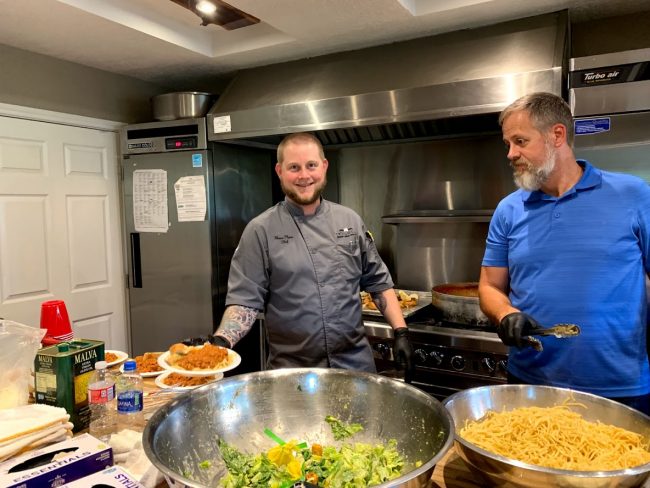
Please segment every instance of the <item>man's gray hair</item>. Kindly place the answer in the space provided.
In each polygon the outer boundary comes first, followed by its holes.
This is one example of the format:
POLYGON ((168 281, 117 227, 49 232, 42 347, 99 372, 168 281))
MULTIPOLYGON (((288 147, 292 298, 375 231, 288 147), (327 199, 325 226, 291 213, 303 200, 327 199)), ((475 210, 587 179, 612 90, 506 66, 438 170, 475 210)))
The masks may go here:
POLYGON ((542 92, 527 94, 512 103, 502 111, 499 117, 499 124, 503 125, 504 120, 515 112, 525 110, 529 115, 532 123, 535 128, 541 132, 545 132, 551 129, 552 126, 559 123, 566 127, 567 138, 568 146, 573 147, 574 135, 573 117, 569 106, 562 98, 554 94, 542 92))
POLYGON ((319 155, 321 159, 325 159, 323 147, 320 141, 316 136, 311 133, 305 132, 301 132, 299 133, 293 133, 286 136, 280 143, 277 148, 277 162, 282 163, 283 161, 283 153, 284 149, 288 144, 293 143, 313 143, 317 146, 319 151, 319 155))

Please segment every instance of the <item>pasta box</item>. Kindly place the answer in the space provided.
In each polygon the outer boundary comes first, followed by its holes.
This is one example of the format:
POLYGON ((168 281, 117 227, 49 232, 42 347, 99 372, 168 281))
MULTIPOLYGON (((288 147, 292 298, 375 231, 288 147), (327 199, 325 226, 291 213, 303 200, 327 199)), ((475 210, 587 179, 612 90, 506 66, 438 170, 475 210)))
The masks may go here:
POLYGON ((114 466, 97 473, 85 477, 71 483, 66 484, 66 488, 140 488, 145 488, 145 485, 142 484, 123 469, 118 466, 114 466))
POLYGON ((96 362, 104 359, 104 342, 96 340, 78 339, 69 342, 61 343, 44 348, 38 351, 35 361, 35 402, 65 408, 70 415, 70 420, 74 426, 73 432, 77 432, 88 427, 90 420, 90 413, 87 396, 88 383, 93 373, 96 362))
POLYGON ((30 451, 20 456, 7 460, 0 464, 0 486, 7 488, 48 488, 57 487, 103 470, 108 467, 113 465, 113 455, 112 448, 105 443, 88 434, 84 434, 77 437, 39 449, 30 451))

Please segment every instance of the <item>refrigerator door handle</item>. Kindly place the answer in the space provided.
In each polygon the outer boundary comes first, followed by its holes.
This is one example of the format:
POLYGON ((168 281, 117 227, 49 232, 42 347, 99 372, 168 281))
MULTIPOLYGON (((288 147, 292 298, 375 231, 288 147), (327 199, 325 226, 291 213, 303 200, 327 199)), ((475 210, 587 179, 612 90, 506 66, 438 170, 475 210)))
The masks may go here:
POLYGON ((141 260, 140 245, 140 233, 130 233, 131 247, 131 262, 132 288, 142 288, 141 260))

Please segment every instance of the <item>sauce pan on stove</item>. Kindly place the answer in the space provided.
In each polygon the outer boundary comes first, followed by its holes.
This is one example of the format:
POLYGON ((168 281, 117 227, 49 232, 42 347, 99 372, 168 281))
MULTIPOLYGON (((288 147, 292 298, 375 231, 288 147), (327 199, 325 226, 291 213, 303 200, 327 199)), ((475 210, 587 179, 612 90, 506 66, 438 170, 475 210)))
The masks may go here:
POLYGON ((434 308, 439 314, 441 319, 445 321, 476 326, 490 326, 490 322, 486 315, 480 310, 478 294, 478 282, 460 282, 456 283, 448 283, 437 285, 432 288, 432 304, 434 308))

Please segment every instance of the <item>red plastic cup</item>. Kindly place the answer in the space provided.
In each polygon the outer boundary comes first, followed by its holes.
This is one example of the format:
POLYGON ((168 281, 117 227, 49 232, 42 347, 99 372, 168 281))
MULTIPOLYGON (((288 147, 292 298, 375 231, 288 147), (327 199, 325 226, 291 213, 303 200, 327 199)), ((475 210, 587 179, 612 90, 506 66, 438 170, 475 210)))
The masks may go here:
POLYGON ((73 339, 73 333, 67 310, 64 301, 60 300, 52 300, 41 303, 40 327, 47 330, 46 337, 58 341, 67 341, 73 339))

